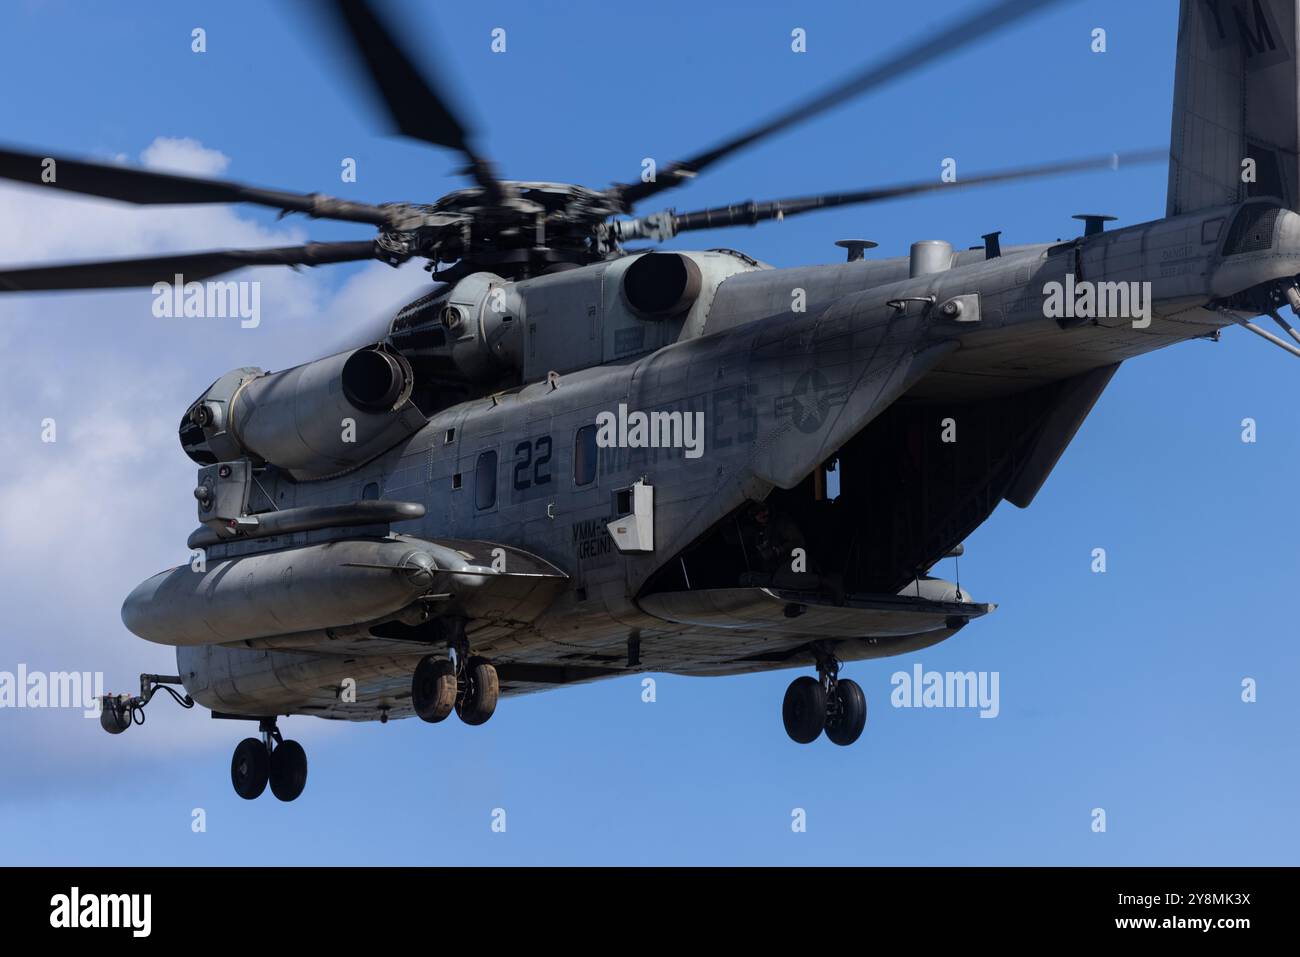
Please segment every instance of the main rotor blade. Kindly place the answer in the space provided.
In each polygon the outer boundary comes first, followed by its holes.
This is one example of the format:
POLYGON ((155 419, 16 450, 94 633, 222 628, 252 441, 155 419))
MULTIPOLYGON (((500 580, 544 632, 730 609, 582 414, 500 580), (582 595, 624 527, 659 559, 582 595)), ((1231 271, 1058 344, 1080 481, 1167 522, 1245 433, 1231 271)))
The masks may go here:
POLYGON ((1029 15, 1049 8, 1063 0, 1000 0, 960 20, 942 32, 934 35, 802 102, 767 121, 708 150, 659 170, 656 181, 616 185, 610 189, 622 199, 625 209, 654 194, 676 186, 727 156, 902 76, 915 69, 948 56, 1029 15))
POLYGON ((834 193, 731 205, 684 213, 671 212, 614 223, 620 239, 665 238, 682 232, 739 225, 748 225, 816 210, 855 204, 864 204, 931 192, 946 191, 1054 176, 1077 172, 1111 169, 1166 160, 1169 153, 1162 148, 1049 163, 997 171, 961 178, 953 182, 929 180, 843 193, 834 193))
POLYGON ((0 147, 0 178, 66 191, 144 205, 235 203, 250 203, 290 212, 302 212, 314 217, 385 225, 393 215, 383 207, 337 199, 319 194, 303 194, 263 189, 230 182, 108 164, 102 164, 0 147))
POLYGON ((378 258, 374 241, 311 243, 298 246, 246 250, 236 249, 176 254, 124 260, 75 263, 4 270, 0 270, 0 292, 14 292, 150 286, 159 282, 173 283, 179 275, 182 282, 200 281, 247 266, 268 265, 317 265, 378 258))
POLYGON ((349 45, 366 68, 369 78, 398 130, 405 135, 436 145, 461 151, 468 160, 468 171, 485 191, 490 202, 499 201, 502 189, 489 162, 476 154, 471 144, 472 137, 468 128, 457 116, 429 73, 420 70, 367 0, 334 0, 333 6, 349 45))

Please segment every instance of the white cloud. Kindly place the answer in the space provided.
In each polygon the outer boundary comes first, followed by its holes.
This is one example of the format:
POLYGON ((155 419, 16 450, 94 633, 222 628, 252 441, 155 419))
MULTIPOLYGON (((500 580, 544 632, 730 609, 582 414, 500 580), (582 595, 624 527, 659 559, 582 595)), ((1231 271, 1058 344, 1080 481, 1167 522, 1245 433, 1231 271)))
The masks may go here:
POLYGON ((157 137, 140 155, 142 163, 148 168, 203 177, 211 177, 223 173, 230 164, 230 158, 218 150, 207 148, 194 138, 179 138, 157 137))

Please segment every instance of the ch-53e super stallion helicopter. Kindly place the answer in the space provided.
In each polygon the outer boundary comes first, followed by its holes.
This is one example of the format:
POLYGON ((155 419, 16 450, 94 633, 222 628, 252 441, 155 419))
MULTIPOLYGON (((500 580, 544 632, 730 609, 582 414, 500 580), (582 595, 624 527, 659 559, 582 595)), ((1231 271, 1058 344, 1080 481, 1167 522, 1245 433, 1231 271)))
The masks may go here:
MULTIPOLYGON (((133 286, 208 278, 250 265, 425 259, 438 285, 395 315, 378 341, 276 373, 245 367, 222 375, 182 415, 180 444, 198 464, 198 527, 188 541, 205 559, 150 577, 125 600, 123 622, 141 638, 176 646, 179 676, 142 675, 141 695, 106 697, 100 721, 110 733, 125 730, 160 687, 221 717, 260 720, 261 736, 240 742, 231 765, 239 795, 295 799, 307 780, 304 749, 277 732, 279 714, 368 721, 410 716, 483 724, 504 696, 648 670, 708 676, 807 666, 784 696, 783 723, 794 741, 852 744, 867 720, 862 688, 838 674, 841 662, 896 655, 939 643, 993 608, 927 573, 1005 500, 1027 507, 1122 360, 1239 323, 1299 355, 1300 349, 1249 321, 1266 313, 1298 340, 1276 309, 1300 306, 1297 0, 1184 0, 1180 14, 1167 218, 1108 232, 1094 215, 1078 239, 1004 248, 995 232, 964 252, 938 240, 914 243, 909 258, 866 260, 867 241, 847 240, 847 263, 777 270, 736 251, 630 252, 623 243, 925 192, 1114 164, 1112 159, 1052 164, 962 180, 632 217, 637 205, 753 144, 1052 4, 1003 0, 717 147, 610 189, 500 180, 453 109, 366 2, 338 0, 330 8, 401 133, 462 153, 476 184, 430 204, 367 204, 59 158, 56 188, 141 204, 241 202, 378 226, 375 239, 0 271, 0 288, 14 291, 133 286), (942 442, 943 420, 960 422, 961 441, 942 442), (826 493, 832 466, 840 493, 826 493)), ((2 150, 0 177, 41 184, 44 153, 2 150)))

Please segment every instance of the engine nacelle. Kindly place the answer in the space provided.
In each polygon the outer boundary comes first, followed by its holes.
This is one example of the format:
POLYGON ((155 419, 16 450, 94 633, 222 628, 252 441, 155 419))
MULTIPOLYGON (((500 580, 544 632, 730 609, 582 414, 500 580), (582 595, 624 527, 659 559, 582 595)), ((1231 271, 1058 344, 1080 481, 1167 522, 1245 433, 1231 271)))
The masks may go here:
POLYGON ((507 372, 519 372, 522 368, 523 346, 524 304, 516 285, 490 272, 478 272, 461 279, 450 290, 418 300, 400 313, 390 329, 390 338, 395 347, 415 360, 432 360, 452 366, 458 375, 471 382, 490 382, 507 372))
POLYGON ((316 360, 276 374, 253 368, 236 369, 217 380, 187 411, 179 430, 183 449, 201 466, 246 457, 282 468, 298 479, 322 478, 358 467, 419 430, 428 420, 411 401, 414 378, 409 361, 390 347, 381 344, 316 360))
POLYGON ((469 378, 479 380, 500 374, 503 369, 518 370, 522 368, 522 300, 513 284, 494 274, 484 272, 473 274, 460 281, 452 290, 444 310, 444 320, 452 340, 452 357, 458 369, 469 378))

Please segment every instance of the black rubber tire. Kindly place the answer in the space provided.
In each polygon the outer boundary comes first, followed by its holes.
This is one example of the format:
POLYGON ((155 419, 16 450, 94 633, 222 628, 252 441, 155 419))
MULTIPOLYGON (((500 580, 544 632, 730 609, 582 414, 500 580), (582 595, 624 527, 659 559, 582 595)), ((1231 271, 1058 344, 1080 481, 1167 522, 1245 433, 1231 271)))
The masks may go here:
POLYGON ((251 737, 242 740, 237 746, 232 757, 231 772, 232 785, 237 794, 243 799, 252 800, 260 796, 267 786, 270 769, 270 758, 265 745, 260 739, 251 737))
POLYGON ((412 679, 412 704, 417 715, 426 722, 437 723, 448 717, 455 708, 457 695, 457 681, 453 665, 449 659, 429 655, 420 660, 412 679))
POLYGON ((864 692, 856 682, 848 679, 841 679, 836 682, 836 695, 839 711, 833 718, 828 717, 826 724, 826 736, 835 744, 841 746, 849 746, 858 740, 865 726, 867 718, 867 704, 864 692))
POLYGON ((273 794, 277 799, 287 802, 295 800, 304 790, 307 778, 307 759, 305 751, 299 743, 293 740, 283 740, 270 754, 270 787, 273 794))
POLYGON ((811 743, 820 735, 825 725, 826 711, 825 691, 818 680, 809 676, 803 676, 794 680, 787 689, 783 703, 782 713, 785 729, 790 738, 797 743, 804 744, 811 743))
POLYGON ((499 696, 499 681, 495 667, 484 658, 471 658, 466 664, 463 680, 464 684, 463 692, 457 700, 456 705, 457 714, 466 725, 480 726, 490 719, 495 711, 499 696))

